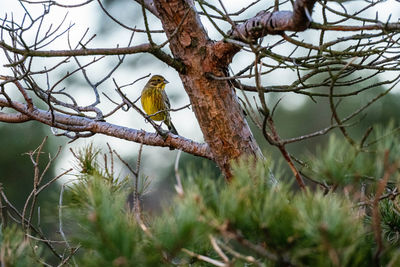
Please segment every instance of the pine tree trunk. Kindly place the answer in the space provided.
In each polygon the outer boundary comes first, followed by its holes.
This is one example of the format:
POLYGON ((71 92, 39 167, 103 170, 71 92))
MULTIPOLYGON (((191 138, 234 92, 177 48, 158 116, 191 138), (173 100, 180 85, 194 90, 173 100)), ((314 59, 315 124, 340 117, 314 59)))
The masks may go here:
POLYGON ((227 80, 217 80, 210 78, 210 74, 220 77, 227 77, 227 67, 230 63, 233 56, 238 50, 231 45, 221 42, 214 42, 208 38, 207 34, 201 23, 198 15, 195 11, 193 1, 177 0, 173 1, 161 0, 154 3, 164 29, 170 41, 170 48, 175 58, 181 60, 186 66, 185 71, 179 74, 190 100, 204 137, 205 142, 207 142, 213 155, 214 160, 222 171, 227 179, 231 179, 230 165, 231 161, 245 155, 259 157, 261 153, 248 125, 233 87, 227 80), (179 25, 179 30, 174 34, 179 25))

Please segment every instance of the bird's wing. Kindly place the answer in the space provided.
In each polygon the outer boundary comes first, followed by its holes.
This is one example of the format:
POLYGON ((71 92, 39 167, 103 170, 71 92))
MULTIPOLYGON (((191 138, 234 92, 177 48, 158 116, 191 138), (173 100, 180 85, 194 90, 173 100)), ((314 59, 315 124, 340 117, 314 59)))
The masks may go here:
MULTIPOLYGON (((166 117, 164 121, 168 128, 173 134, 178 135, 178 133, 171 120, 169 111, 165 111, 166 117)), ((162 95, 163 101, 165 105, 165 109, 170 109, 170 103, 167 95, 165 91, 163 89, 162 91, 162 95)))
POLYGON ((163 90, 162 89, 162 94, 163 102, 164 102, 166 107, 164 108, 166 109, 170 109, 170 103, 167 95, 165 91, 163 90))

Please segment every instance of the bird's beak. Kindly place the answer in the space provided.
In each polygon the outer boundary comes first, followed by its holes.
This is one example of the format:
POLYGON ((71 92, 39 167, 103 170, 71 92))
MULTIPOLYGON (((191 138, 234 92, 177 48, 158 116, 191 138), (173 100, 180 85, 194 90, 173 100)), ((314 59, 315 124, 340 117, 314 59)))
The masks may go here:
POLYGON ((167 84, 169 83, 169 80, 168 82, 165 78, 164 81, 164 83, 167 84))

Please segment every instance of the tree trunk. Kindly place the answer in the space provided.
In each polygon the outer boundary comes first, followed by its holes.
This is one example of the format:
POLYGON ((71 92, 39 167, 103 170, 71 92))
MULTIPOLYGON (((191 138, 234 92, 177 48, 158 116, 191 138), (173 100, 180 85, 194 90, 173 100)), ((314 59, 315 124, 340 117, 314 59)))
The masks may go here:
POLYGON ((221 77, 227 76, 227 67, 230 63, 233 56, 238 50, 227 44, 210 40, 200 21, 195 9, 193 1, 178 0, 172 1, 163 0, 155 2, 155 6, 167 36, 170 40, 170 48, 175 58, 181 60, 185 66, 185 71, 180 73, 181 80, 189 97, 205 140, 209 145, 213 158, 228 180, 231 178, 230 162, 244 155, 258 157, 262 155, 247 123, 233 87, 227 80, 217 80, 209 78, 209 74, 221 77), (178 27, 178 31, 173 35, 178 27))

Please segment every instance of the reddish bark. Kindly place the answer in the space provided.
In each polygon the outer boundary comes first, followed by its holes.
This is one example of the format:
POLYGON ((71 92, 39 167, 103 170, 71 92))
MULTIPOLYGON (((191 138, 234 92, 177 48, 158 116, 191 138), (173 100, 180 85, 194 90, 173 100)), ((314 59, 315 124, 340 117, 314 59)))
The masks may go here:
POLYGON ((185 12, 189 12, 178 33, 170 39, 170 48, 175 58, 179 58, 186 65, 186 71, 180 74, 181 79, 192 104, 205 140, 209 145, 213 158, 228 180, 231 176, 230 167, 231 161, 245 155, 260 156, 261 152, 248 126, 234 90, 228 81, 209 79, 209 74, 222 77, 227 75, 226 69, 233 56, 238 50, 231 45, 220 42, 214 42, 209 39, 201 23, 198 15, 195 11, 193 2, 180 0, 170 1, 156 1, 155 5, 167 36, 170 37, 181 22, 185 12))

